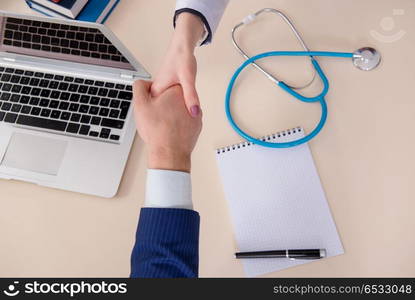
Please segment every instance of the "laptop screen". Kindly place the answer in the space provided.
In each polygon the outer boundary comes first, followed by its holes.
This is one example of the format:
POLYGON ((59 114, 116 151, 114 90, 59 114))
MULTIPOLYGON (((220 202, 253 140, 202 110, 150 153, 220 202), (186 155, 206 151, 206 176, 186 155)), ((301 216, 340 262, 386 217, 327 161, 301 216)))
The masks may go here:
POLYGON ((125 69, 134 71, 135 69, 131 64, 105 36, 99 29, 86 27, 77 24, 71 25, 42 21, 32 20, 19 17, 0 17, 1 34, 0 41, 0 51, 41 57, 95 65, 125 69))

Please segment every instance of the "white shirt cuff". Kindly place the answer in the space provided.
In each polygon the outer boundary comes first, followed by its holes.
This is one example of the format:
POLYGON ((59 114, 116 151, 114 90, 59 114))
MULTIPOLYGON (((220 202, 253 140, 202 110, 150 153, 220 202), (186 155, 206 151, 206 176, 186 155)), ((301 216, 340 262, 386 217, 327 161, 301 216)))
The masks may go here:
POLYGON ((172 208, 193 209, 192 201, 191 178, 189 173, 169 170, 148 169, 147 172, 146 195, 145 200, 145 207, 164 208, 172 208))
POLYGON ((212 36, 215 32, 221 19, 229 0, 176 0, 176 11, 180 9, 187 8, 193 9, 201 13, 206 19, 208 23, 211 31, 212 36))

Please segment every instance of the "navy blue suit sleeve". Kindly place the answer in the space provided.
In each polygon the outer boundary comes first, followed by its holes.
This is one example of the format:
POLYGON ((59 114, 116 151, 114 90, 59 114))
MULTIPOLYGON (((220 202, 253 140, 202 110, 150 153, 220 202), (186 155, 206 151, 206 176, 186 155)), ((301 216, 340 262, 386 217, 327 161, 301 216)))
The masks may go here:
POLYGON ((198 272, 199 232, 200 218, 198 213, 192 210, 168 208, 141 208, 140 217, 136 236, 136 240, 131 259, 131 277, 160 278, 187 277, 198 277, 198 272))

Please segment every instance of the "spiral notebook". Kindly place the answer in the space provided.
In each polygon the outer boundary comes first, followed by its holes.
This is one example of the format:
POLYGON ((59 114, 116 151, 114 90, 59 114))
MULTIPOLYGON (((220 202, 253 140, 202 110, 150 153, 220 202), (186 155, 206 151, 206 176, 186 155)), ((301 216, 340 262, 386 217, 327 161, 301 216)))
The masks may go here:
MULTIPOLYGON (((237 247, 236 252, 295 249, 326 249, 328 257, 343 254, 344 250, 333 219, 308 145, 304 144, 296 147, 279 149, 262 147, 248 142, 217 149, 216 154, 221 178, 233 225, 237 247)), ((242 259, 246 276, 251 277, 314 261, 272 258, 258 259, 242 259)), ((295 128, 262 138, 270 142, 285 142, 303 137, 304 133, 302 128, 295 128)))

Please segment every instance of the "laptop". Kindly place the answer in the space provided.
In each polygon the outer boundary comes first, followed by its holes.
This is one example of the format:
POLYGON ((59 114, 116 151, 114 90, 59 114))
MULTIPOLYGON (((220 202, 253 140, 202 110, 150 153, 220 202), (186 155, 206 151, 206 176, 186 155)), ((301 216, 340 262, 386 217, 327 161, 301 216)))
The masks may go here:
POLYGON ((132 112, 132 83, 138 79, 149 79, 150 75, 119 40, 103 25, 94 23, 21 15, 0 11, 0 178, 25 181, 48 187, 94 195, 109 198, 115 196, 125 167, 135 134, 135 127, 132 112))

